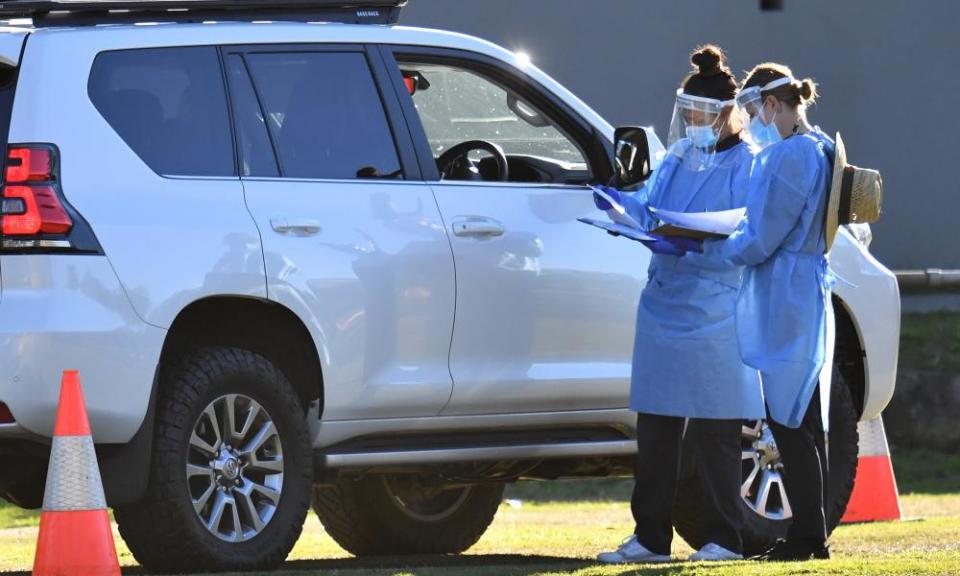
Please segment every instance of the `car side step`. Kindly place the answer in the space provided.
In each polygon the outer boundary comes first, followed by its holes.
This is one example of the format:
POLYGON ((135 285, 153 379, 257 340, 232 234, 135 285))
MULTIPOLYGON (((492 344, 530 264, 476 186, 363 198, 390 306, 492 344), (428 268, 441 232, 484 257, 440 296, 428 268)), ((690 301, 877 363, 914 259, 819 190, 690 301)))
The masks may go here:
POLYGON ((330 469, 379 466, 395 466, 462 463, 467 462, 509 460, 533 460, 576 457, 600 457, 629 455, 636 452, 636 441, 631 439, 619 440, 555 442, 544 444, 529 443, 512 445, 450 447, 413 450, 374 450, 340 451, 332 452, 319 450, 315 453, 317 465, 330 469))

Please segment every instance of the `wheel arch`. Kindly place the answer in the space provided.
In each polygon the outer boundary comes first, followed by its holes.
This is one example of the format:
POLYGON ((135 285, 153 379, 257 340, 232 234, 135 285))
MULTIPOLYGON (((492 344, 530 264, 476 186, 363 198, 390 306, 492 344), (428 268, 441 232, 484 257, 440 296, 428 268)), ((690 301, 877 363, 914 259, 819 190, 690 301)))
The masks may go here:
POLYGON ((857 413, 858 418, 863 415, 867 390, 867 374, 865 362, 866 353, 862 334, 854 316, 845 301, 834 293, 833 303, 836 331, 836 336, 834 362, 843 376, 843 380, 850 390, 857 413))
POLYGON ((193 302, 181 310, 171 325, 164 343, 160 359, 161 367, 177 355, 208 346, 230 346, 249 350, 262 355, 272 362, 292 383, 305 410, 318 403, 318 416, 322 414, 324 402, 323 374, 320 356, 309 330, 299 317, 287 307, 265 299, 234 296, 206 297, 193 302))
POLYGON ((323 382, 320 358, 308 329, 294 313, 282 305, 258 298, 229 296, 205 298, 195 301, 180 311, 167 332, 154 380, 147 413, 141 426, 130 442, 122 445, 99 445, 97 449, 108 503, 112 506, 134 503, 144 496, 148 481, 148 470, 153 449, 154 420, 157 394, 163 383, 162 370, 175 356, 208 346, 231 346, 246 349, 264 356, 278 368, 294 386, 302 405, 306 411, 316 404, 319 419, 323 409, 323 382))

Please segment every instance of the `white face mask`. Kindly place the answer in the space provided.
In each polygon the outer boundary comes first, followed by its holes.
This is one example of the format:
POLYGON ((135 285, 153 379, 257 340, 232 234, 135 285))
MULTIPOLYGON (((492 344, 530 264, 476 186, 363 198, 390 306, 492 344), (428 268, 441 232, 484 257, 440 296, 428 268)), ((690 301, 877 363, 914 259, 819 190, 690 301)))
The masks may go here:
POLYGON ((751 138, 755 144, 761 148, 765 148, 781 141, 782 137, 779 132, 775 124, 776 113, 775 112, 769 124, 764 124, 759 113, 750 122, 749 130, 751 138))
POLYGON ((718 136, 711 126, 688 126, 685 131, 687 137, 696 148, 709 148, 714 146, 718 140, 718 136))

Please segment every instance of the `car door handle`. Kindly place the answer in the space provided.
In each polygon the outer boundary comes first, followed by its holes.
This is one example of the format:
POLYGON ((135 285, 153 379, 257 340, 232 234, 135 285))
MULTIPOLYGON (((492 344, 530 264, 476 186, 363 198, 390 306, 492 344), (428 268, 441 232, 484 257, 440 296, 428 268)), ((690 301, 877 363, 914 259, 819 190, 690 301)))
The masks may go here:
POLYGON ((482 217, 461 217, 453 220, 452 226, 455 235, 459 237, 498 237, 504 235, 504 228, 502 224, 494 219, 482 217))
POLYGON ((318 221, 306 219, 290 219, 283 217, 275 217, 270 219, 271 228, 278 233, 284 234, 305 235, 315 235, 321 231, 321 227, 318 221))

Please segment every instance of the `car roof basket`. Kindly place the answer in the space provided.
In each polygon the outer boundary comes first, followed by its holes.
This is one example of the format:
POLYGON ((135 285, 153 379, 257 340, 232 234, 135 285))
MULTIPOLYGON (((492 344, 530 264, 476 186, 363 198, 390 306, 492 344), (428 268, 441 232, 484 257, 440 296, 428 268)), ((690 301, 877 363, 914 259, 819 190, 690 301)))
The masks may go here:
POLYGON ((0 20, 22 19, 31 18, 35 27, 74 26, 146 22, 258 21, 313 21, 367 24, 395 24, 407 0, 118 0, 9 0, 0 2, 0 20))

